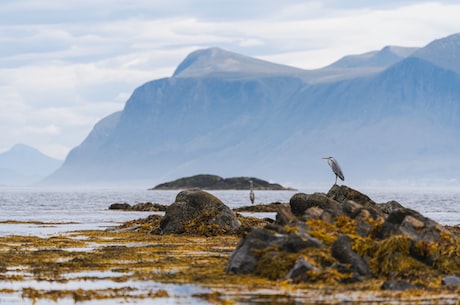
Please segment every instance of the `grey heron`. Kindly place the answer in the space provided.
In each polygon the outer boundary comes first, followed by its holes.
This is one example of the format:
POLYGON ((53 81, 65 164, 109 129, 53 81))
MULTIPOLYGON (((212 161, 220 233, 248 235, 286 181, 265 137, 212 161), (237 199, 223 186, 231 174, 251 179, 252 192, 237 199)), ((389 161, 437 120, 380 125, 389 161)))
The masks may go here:
POLYGON ((332 157, 324 157, 323 159, 327 160, 328 163, 332 170, 336 176, 335 184, 337 184, 337 178, 340 178, 343 182, 344 180, 344 176, 340 167, 339 163, 332 157))
POLYGON ((252 180, 248 181, 250 182, 250 193, 249 195, 251 203, 253 204, 255 199, 255 195, 253 191, 253 182, 252 180))

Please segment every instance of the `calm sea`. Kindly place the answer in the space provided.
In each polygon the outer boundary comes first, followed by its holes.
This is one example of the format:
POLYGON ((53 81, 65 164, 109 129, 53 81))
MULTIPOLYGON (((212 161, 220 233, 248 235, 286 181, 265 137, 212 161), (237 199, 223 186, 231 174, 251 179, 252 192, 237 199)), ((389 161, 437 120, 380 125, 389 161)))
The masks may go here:
MULTIPOLYGON (((111 204, 125 202, 131 204, 143 202, 151 202, 163 204, 171 204, 179 191, 152 191, 145 189, 128 188, 124 189, 102 188, 76 190, 64 189, 43 189, 31 187, 0 187, 0 236, 13 234, 20 235, 45 235, 74 230, 87 229, 104 229, 129 220, 146 217, 153 212, 129 212, 117 211, 107 209, 111 204), (12 220, 20 222, 17 224, 7 224, 3 222, 12 220), (46 224, 34 224, 30 222, 41 222, 46 224), (58 227, 51 223, 61 223, 58 227)), ((380 203, 395 199, 406 207, 414 209, 442 224, 455 225, 460 224, 460 192, 450 191, 401 191, 395 192, 372 190, 365 193, 375 201, 380 203)), ((248 191, 210 191, 231 208, 250 205, 248 191)), ((289 202, 290 197, 297 192, 313 193, 311 191, 299 190, 301 191, 256 191, 256 203, 289 202)))

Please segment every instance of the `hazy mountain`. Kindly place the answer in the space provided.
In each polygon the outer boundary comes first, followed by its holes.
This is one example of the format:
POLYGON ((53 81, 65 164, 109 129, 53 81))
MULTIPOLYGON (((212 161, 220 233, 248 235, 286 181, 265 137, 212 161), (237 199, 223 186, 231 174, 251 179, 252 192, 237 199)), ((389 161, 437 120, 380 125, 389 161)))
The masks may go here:
POLYGON ((220 48, 215 47, 207 49, 195 51, 188 55, 177 68, 172 77, 204 77, 213 75, 217 77, 242 77, 261 75, 292 75, 304 73, 305 71, 301 69, 278 64, 253 58, 224 50, 220 48))
POLYGON ((435 40, 422 49, 420 49, 414 53, 414 56, 418 57, 431 62, 441 67, 452 70, 460 74, 460 55, 459 51, 460 39, 460 33, 458 34, 451 35, 445 38, 435 40))
POLYGON ((101 120, 81 145, 71 151, 60 169, 48 178, 48 182, 67 181, 80 182, 126 180, 150 180, 149 184, 205 172, 226 176, 256 176, 294 186, 332 182, 335 178, 322 157, 333 155, 341 164, 348 184, 387 180, 454 180, 459 178, 460 164, 458 157, 460 153, 460 74, 439 62, 438 50, 443 54, 443 63, 450 62, 447 54, 460 54, 460 42, 452 35, 421 48, 386 47, 380 51, 354 57, 347 57, 326 68, 308 71, 250 58, 217 48, 195 51, 178 66, 173 76, 148 82, 135 90, 122 111, 101 120))
POLYGON ((363 54, 357 55, 349 55, 342 58, 330 65, 329 68, 347 68, 370 67, 377 67, 386 68, 392 65, 413 54, 418 48, 414 48, 393 46, 387 46, 379 51, 371 51, 363 54))
POLYGON ((44 178, 52 173, 62 165, 62 160, 58 160, 47 156, 34 148, 23 144, 16 144, 9 150, 0 154, 0 184, 5 185, 22 185, 37 182, 44 178))

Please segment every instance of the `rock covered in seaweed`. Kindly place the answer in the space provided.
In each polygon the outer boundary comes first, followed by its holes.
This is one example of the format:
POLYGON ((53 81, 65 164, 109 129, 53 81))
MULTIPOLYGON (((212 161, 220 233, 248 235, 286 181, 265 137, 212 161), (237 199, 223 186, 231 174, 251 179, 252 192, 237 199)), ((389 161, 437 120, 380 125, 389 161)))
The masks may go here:
POLYGON ((364 277, 369 278, 373 276, 365 260, 354 251, 351 246, 352 242, 351 238, 345 234, 339 236, 333 243, 331 247, 331 255, 335 258, 341 263, 350 266, 349 271, 353 274, 353 278, 357 279, 360 277, 364 277))
POLYGON ((376 203, 366 195, 348 187, 334 185, 327 194, 318 193, 308 194, 298 193, 291 198, 289 206, 285 205, 280 206, 275 223, 252 232, 243 238, 231 256, 227 268, 227 272, 238 273, 251 273, 273 279, 288 278, 295 282, 311 282, 322 281, 327 283, 364 281, 370 278, 388 279, 381 289, 399 290, 440 285, 448 275, 458 277, 460 273, 460 240, 456 234, 447 230, 434 221, 394 201, 383 204, 376 203), (287 247, 288 240, 297 240, 296 247, 287 247), (306 243, 310 240, 317 241, 305 247, 299 246, 306 243))
POLYGON ((146 202, 144 203, 139 203, 132 205, 131 205, 127 203, 114 203, 109 206, 109 210, 114 210, 135 211, 165 211, 167 207, 168 206, 157 203, 146 202))
POLYGON ((322 243, 307 233, 304 226, 299 224, 296 226, 291 226, 283 227, 275 225, 270 225, 263 229, 257 229, 252 231, 240 242, 230 258, 226 270, 229 272, 237 274, 245 274, 254 273, 274 279, 286 275, 281 273, 286 267, 290 268, 297 259, 298 253, 307 248, 322 248, 322 243))
POLYGON ((204 235, 216 235, 235 232, 240 227, 240 223, 234 212, 219 199, 210 193, 197 189, 190 189, 178 193, 174 203, 169 206, 166 210, 165 215, 161 220, 159 228, 153 233, 168 234, 181 234, 186 233, 204 235))

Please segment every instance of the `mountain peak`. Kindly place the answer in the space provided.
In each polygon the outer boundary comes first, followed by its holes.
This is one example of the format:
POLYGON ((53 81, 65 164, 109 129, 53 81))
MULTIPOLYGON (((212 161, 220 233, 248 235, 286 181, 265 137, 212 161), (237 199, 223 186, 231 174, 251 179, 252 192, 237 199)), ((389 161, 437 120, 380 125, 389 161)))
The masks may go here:
POLYGON ((414 56, 424 59, 444 68, 452 70, 460 74, 460 32, 440 39, 435 40, 424 47, 415 52, 414 56))
POLYGON ((173 77, 198 77, 213 74, 222 74, 229 73, 233 75, 238 74, 249 74, 253 75, 268 74, 286 74, 299 73, 304 70, 274 63, 242 55, 216 47, 211 48, 198 50, 191 53, 182 61, 174 72, 173 77))
POLYGON ((30 146, 23 144, 16 144, 6 152, 0 153, 0 184, 15 185, 27 184, 36 182, 48 175, 58 168, 62 164, 61 160, 54 159, 45 155, 38 150, 30 146))
POLYGON ((22 144, 23 143, 18 143, 11 147, 8 151, 10 153, 40 153, 41 155, 41 152, 34 148, 28 145, 22 144))
POLYGON ((417 48, 396 46, 387 46, 378 51, 372 51, 357 55, 349 55, 342 58, 337 61, 328 67, 341 68, 346 68, 369 67, 377 67, 384 68, 388 67, 397 62, 409 56, 417 50, 417 48))

